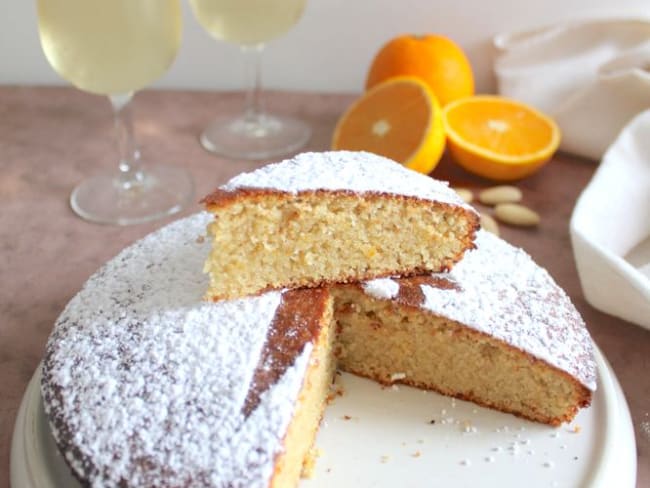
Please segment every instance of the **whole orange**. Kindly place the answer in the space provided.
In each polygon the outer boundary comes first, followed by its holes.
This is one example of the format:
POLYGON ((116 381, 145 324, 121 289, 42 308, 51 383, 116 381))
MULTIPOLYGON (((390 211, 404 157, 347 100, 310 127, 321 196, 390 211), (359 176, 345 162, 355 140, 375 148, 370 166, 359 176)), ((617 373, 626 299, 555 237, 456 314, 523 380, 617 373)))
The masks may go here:
POLYGON ((414 76, 419 78, 431 88, 442 106, 457 99, 474 95, 474 77, 470 63, 462 49, 452 40, 441 35, 432 34, 426 35, 413 35, 409 34, 395 37, 382 47, 375 57, 369 70, 366 82, 366 90, 390 78, 398 76, 414 76))

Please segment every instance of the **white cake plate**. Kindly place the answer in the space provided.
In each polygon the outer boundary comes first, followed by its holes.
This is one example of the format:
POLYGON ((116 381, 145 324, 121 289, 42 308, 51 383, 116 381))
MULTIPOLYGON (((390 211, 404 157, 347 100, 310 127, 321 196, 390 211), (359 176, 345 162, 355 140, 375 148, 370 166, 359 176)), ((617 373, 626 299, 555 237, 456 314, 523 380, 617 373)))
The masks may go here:
MULTIPOLYGON (((406 387, 383 388, 374 382, 346 374, 339 378, 345 393, 328 407, 315 445, 321 452, 311 479, 301 481, 301 488, 346 487, 364 488, 437 486, 554 487, 633 488, 636 481, 636 447, 630 414, 618 381, 602 354, 596 350, 599 377, 598 388, 590 408, 582 410, 572 423, 556 428, 541 425, 443 396, 406 387)), ((14 429, 11 456, 11 482, 13 488, 79 488, 56 447, 44 414, 39 385, 40 367, 35 373, 23 398, 14 429)))

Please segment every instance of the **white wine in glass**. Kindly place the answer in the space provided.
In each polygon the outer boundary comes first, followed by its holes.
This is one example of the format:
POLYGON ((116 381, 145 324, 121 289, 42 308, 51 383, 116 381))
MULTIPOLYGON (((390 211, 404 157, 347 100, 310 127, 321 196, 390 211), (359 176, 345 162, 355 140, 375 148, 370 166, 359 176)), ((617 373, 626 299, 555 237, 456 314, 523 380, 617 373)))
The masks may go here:
POLYGON ((59 75, 83 91, 108 96, 113 109, 120 161, 117 168, 113 171, 99 173, 81 182, 73 191, 70 198, 71 206, 78 215, 91 221, 124 225, 148 221, 178 212, 192 199, 193 183, 188 171, 175 166, 159 165, 143 166, 134 136, 130 105, 133 92, 145 87, 163 74, 173 62, 180 45, 182 33, 182 21, 180 0, 37 0, 38 24, 42 48, 49 63, 59 75))
POLYGON ((263 159, 295 152, 307 142, 311 134, 309 126, 301 121, 290 117, 267 114, 261 105, 261 56, 266 42, 284 34, 300 19, 307 0, 189 0, 195 16, 203 28, 214 38, 238 44, 248 59, 249 82, 244 113, 237 117, 227 116, 218 117, 205 129, 201 136, 202 146, 213 152, 238 159, 263 159))

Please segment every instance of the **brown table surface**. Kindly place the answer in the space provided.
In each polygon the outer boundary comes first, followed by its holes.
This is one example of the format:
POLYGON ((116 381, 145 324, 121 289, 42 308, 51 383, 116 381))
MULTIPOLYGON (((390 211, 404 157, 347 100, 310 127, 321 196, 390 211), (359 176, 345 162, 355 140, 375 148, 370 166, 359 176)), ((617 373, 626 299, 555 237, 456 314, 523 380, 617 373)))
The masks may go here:
MULTIPOLYGON (((108 101, 70 88, 22 87, 0 87, 0 318, 0 488, 9 486, 9 453, 14 421, 25 388, 43 354, 45 342, 60 311, 86 280, 99 266, 127 245, 174 218, 130 227, 105 226, 88 223, 75 216, 68 205, 69 192, 79 180, 101 168, 112 168, 116 163, 108 101)), ((503 238, 526 249, 564 287, 584 317, 591 334, 613 366, 627 398, 632 415, 637 441, 638 463, 637 486, 650 486, 650 439, 648 435, 650 396, 650 331, 599 312, 586 303, 579 284, 568 235, 568 223, 575 200, 594 172, 595 163, 560 154, 538 174, 518 183, 524 192, 524 202, 542 214, 542 224, 534 231, 502 227, 503 238)), ((177 91, 144 91, 135 98, 136 129, 145 161, 175 162, 189 168, 196 181, 196 201, 235 174, 258 167, 261 163, 221 159, 203 150, 196 137, 215 114, 239 110, 242 94, 177 91)), ((354 96, 299 93, 268 93, 267 104, 270 109, 299 116, 310 123, 314 133, 306 150, 327 150, 335 122, 354 96)), ((491 183, 468 175, 445 157, 433 175, 456 184, 480 189, 491 183)), ((193 213, 201 208, 196 202, 182 214, 193 213)))

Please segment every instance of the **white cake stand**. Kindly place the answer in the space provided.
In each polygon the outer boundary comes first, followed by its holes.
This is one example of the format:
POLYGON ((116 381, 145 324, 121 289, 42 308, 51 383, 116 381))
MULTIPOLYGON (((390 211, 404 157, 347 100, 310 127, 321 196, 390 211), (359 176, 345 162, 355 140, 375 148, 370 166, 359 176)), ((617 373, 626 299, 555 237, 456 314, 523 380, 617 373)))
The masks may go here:
MULTIPOLYGON (((602 354, 596 350, 599 377, 598 388, 590 408, 582 410, 571 424, 556 428, 541 425, 436 394, 405 387, 383 388, 376 383, 347 374, 340 376, 345 394, 328 407, 316 444, 321 451, 312 479, 302 481, 301 488, 341 487, 448 486, 550 487, 633 488, 636 480, 636 447, 630 414, 618 381, 602 354)), ((40 367, 35 373, 23 398, 15 426, 11 454, 11 483, 14 488, 80 488, 79 484, 70 473, 54 442, 43 409, 39 386, 40 367)))

